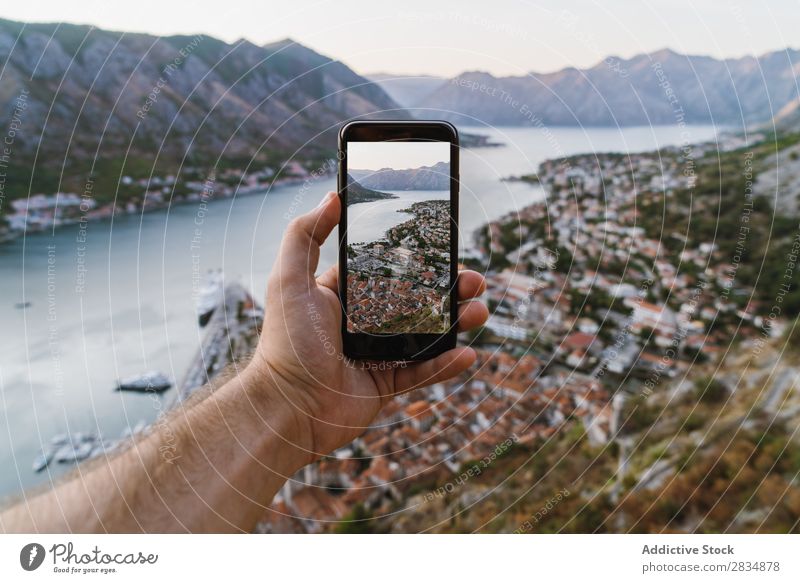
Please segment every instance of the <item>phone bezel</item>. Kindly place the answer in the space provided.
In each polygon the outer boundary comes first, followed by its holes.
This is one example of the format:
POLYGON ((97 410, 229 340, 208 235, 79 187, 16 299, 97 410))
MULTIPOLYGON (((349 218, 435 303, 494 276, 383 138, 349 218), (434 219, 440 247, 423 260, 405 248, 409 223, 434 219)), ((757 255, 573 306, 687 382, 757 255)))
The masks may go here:
POLYGON ((406 361, 427 360, 456 346, 457 334, 458 301, 457 290, 458 263, 459 161, 459 142, 457 130, 452 124, 442 121, 390 121, 373 120, 348 122, 339 131, 339 147, 338 190, 342 208, 339 226, 339 290, 342 319, 341 327, 344 353, 348 358, 360 360, 379 360, 406 361), (450 235, 450 329, 442 334, 412 334, 374 335, 359 333, 352 333, 347 330, 347 297, 346 293, 347 275, 346 241, 347 219, 346 195, 347 191, 347 143, 357 141, 399 141, 441 141, 450 143, 450 212, 452 217, 450 235))

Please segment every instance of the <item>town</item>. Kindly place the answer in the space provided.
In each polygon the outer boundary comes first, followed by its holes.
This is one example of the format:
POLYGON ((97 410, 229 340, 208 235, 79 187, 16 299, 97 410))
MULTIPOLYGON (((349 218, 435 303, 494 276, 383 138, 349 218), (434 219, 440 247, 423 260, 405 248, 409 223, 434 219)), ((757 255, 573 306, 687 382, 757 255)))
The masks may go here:
POLYGON ((117 195, 113 202, 97 202, 101 195, 110 193, 98 193, 90 176, 79 192, 36 193, 26 197, 10 200, 10 209, 0 216, 0 243, 32 232, 43 231, 66 225, 106 219, 119 215, 139 214, 186 203, 204 204, 214 199, 261 193, 280 186, 300 184, 305 191, 313 181, 334 175, 336 167, 335 160, 330 159, 318 164, 310 161, 303 163, 293 160, 284 163, 278 172, 270 166, 245 170, 234 168, 208 170, 198 167, 184 167, 180 173, 136 178, 126 175, 122 176, 117 187, 117 195))
MULTIPOLYGON (((424 513, 427 501, 444 497, 511 450, 578 429, 594 447, 607 448, 613 441, 621 453, 630 450, 622 428, 635 414, 629 403, 671 388, 679 374, 702 362, 717 362, 733 330, 750 337, 778 338, 783 332, 783 322, 758 315, 759 301, 736 277, 733 262, 712 241, 692 242, 676 232, 650 230, 640 214, 648 201, 668 199, 696 188, 698 177, 690 170, 696 162, 676 147, 658 152, 630 155, 589 155, 543 162, 536 178, 546 189, 549 198, 491 223, 476 233, 476 244, 464 261, 487 274, 490 319, 484 329, 462 340, 478 349, 479 361, 462 377, 402 396, 388 404, 371 428, 350 445, 300 472, 288 482, 266 513, 259 529, 265 532, 318 532, 402 512, 404 517, 424 513), (664 236, 678 241, 678 246, 663 243, 664 236)), ((364 270, 381 269, 377 258, 386 252, 385 243, 370 243, 354 251, 364 270)), ((663 460, 641 476, 640 484, 664 479, 663 460)), ((626 476, 622 470, 609 495, 617 493, 626 476)), ((404 229, 396 228, 391 240, 408 240, 404 229)), ((698 145, 692 154, 699 158, 709 151, 698 145)))
POLYGON ((348 275, 347 298, 348 330, 352 332, 373 333, 441 333, 449 329, 450 233, 450 206, 448 200, 430 200, 413 204, 400 212, 414 214, 413 218, 389 229, 384 240, 348 245, 348 275))

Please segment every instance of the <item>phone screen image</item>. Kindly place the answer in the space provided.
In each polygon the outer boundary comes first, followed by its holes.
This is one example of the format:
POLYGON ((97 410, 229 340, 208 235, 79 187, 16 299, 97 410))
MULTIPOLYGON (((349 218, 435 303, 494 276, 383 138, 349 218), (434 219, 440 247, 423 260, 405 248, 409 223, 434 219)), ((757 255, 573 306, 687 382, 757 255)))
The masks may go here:
POLYGON ((450 328, 451 246, 451 197, 450 143, 441 141, 388 141, 384 142, 348 142, 346 253, 347 281, 346 315, 348 332, 378 335, 413 334, 443 334, 450 328))

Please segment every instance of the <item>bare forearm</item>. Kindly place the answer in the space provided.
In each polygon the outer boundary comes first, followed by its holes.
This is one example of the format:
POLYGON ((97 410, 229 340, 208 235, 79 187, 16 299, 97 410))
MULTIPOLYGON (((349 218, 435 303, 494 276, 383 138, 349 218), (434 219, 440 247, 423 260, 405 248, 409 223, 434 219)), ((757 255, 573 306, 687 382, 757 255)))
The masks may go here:
POLYGON ((297 443, 299 428, 295 427, 293 416, 266 375, 249 369, 191 407, 178 409, 166 422, 155 424, 150 434, 119 455, 107 460, 99 461, 87 471, 79 468, 75 475, 52 490, 18 504, 4 512, 0 521, 4 530, 27 532, 210 532, 251 530, 285 480, 308 461, 308 455, 297 443))

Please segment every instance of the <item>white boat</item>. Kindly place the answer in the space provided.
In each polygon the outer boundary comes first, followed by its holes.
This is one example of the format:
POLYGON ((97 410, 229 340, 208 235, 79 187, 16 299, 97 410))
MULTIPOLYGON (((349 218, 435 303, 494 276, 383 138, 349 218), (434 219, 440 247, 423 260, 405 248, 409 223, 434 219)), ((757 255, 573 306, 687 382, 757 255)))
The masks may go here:
POLYGON ((75 446, 71 443, 63 446, 55 452, 54 456, 54 460, 60 463, 70 463, 75 461, 75 446))
POLYGON ((70 438, 70 434, 62 433, 56 435, 51 438, 51 444, 55 446, 61 446, 69 442, 70 438))
POLYGON ((51 448, 51 449, 43 451, 34 458, 32 466, 33 471, 38 473, 48 466, 53 457, 55 453, 55 450, 51 448))
POLYGON ((130 377, 120 380, 116 390, 138 391, 147 392, 161 392, 166 390, 171 387, 171 382, 167 376, 162 373, 155 371, 151 371, 144 374, 130 377))
POLYGON ((52 462, 65 463, 74 463, 109 452, 113 449, 116 442, 105 443, 101 436, 89 432, 60 433, 51 438, 49 447, 45 447, 33 460, 32 465, 34 472, 40 472, 52 462))
POLYGON ((93 441, 86 441, 79 443, 70 443, 61 447, 54 455, 54 459, 60 463, 71 463, 80 461, 86 459, 92 452, 95 446, 93 441))
POLYGON ((80 461, 88 458, 91 454, 96 444, 92 441, 88 441, 80 444, 75 450, 75 457, 76 461, 80 461))
POLYGON ((77 432, 72 435, 71 439, 72 443, 78 444, 86 442, 94 441, 96 438, 96 436, 89 433, 77 432))
POLYGON ((198 321, 201 327, 207 324, 216 308, 223 302, 224 279, 222 270, 209 272, 203 285, 199 290, 196 297, 196 309, 198 317, 198 321))

